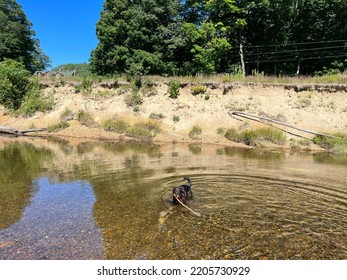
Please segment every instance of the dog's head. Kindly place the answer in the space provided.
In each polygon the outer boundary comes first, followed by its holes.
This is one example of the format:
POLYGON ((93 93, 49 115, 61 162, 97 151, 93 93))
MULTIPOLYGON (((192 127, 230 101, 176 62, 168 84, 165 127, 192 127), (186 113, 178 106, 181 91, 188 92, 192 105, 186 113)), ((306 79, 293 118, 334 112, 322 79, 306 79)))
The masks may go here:
POLYGON ((184 189, 185 188, 179 187, 175 187, 173 190, 173 196, 177 199, 181 201, 183 203, 187 202, 186 201, 186 193, 184 189))

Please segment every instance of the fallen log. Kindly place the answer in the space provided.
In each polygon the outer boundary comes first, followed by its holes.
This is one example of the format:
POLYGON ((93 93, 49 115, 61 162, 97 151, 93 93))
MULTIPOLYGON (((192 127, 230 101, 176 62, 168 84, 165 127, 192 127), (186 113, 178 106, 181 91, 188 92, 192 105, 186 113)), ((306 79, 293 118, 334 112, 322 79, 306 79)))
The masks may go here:
POLYGON ((29 129, 25 130, 20 130, 15 128, 0 126, 0 134, 7 134, 11 135, 20 136, 25 135, 27 133, 35 132, 39 132, 46 131, 46 128, 29 129))
POLYGON ((294 126, 283 122, 272 119, 267 117, 259 116, 252 114, 236 111, 234 112, 229 112, 228 114, 231 116, 235 115, 240 117, 244 117, 250 119, 254 118, 271 122, 284 126, 300 131, 311 134, 316 135, 328 137, 337 139, 338 137, 326 134, 313 131, 300 128, 294 126))

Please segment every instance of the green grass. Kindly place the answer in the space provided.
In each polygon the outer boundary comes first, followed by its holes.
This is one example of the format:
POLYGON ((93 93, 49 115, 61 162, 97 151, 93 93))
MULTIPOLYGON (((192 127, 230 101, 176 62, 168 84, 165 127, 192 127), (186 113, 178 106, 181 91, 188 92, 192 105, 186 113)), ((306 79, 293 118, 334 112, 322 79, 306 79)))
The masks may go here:
POLYGON ((254 146, 264 141, 273 143, 278 145, 282 145, 286 143, 286 138, 285 133, 279 130, 273 128, 266 127, 253 130, 246 130, 239 133, 235 129, 231 128, 226 131, 224 136, 229 140, 234 142, 243 143, 250 146, 254 146))
POLYGON ((126 134, 128 137, 132 137, 143 141, 149 141, 158 134, 161 130, 159 124, 149 121, 147 122, 143 122, 137 123, 133 126, 127 129, 126 134))
POLYGON ((103 125, 104 130, 109 131, 115 132, 121 134, 125 133, 127 130, 129 126, 129 124, 123 120, 119 119, 109 119, 104 122, 103 125))
POLYGON ((313 138, 313 142, 319 146, 335 154, 347 154, 347 134, 343 133, 339 133, 332 135, 334 136, 338 138, 336 138, 328 137, 320 135, 316 136, 313 138))

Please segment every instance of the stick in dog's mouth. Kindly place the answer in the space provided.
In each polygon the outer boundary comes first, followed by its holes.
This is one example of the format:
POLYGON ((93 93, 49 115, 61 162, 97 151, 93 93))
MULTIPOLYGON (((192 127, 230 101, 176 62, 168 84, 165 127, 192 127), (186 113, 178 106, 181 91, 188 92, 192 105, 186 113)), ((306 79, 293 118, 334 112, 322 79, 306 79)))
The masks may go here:
POLYGON ((184 202, 181 202, 179 198, 174 194, 174 196, 180 204, 193 213, 199 217, 203 216, 201 215, 202 214, 194 211, 183 203, 184 202))

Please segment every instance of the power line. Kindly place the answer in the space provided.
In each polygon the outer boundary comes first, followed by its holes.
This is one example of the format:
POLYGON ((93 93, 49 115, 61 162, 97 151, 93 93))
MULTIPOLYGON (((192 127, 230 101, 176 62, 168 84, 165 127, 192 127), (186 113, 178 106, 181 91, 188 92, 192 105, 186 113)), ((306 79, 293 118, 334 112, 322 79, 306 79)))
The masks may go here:
POLYGON ((291 46, 300 45, 317 44, 321 44, 325 43, 325 44, 341 42, 347 42, 347 39, 342 39, 340 40, 336 40, 324 41, 306 42, 296 43, 280 44, 262 45, 248 46, 244 46, 245 50, 247 48, 257 48, 274 47, 280 47, 291 46))
POLYGON ((347 51, 347 47, 345 46, 333 46, 331 47, 311 48, 305 49, 292 50, 276 51, 271 52, 255 53, 248 53, 244 54, 248 57, 251 56, 259 56, 271 54, 279 54, 290 53, 294 53, 310 51, 321 51, 331 49, 341 49, 339 48, 346 49, 347 51))
POLYGON ((343 54, 345 55, 327 56, 318 56, 314 57, 300 58, 286 59, 271 60, 253 61, 245 61, 246 64, 261 63, 266 63, 281 62, 298 61, 311 60, 318 59, 335 58, 339 58, 346 57, 347 59, 347 54, 343 54))

